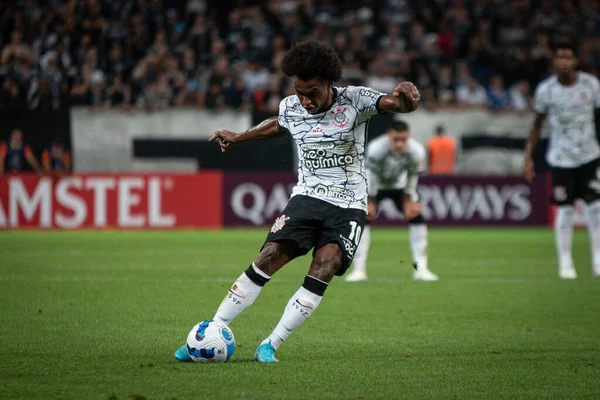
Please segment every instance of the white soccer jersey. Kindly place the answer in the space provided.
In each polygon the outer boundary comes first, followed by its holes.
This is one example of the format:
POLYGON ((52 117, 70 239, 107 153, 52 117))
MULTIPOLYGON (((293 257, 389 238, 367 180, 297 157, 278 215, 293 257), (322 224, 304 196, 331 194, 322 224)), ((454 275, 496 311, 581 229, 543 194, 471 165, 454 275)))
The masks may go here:
POLYGON ((551 128, 549 147, 546 158, 549 165, 562 168, 575 168, 600 157, 600 147, 596 138, 594 114, 596 108, 600 108, 600 82, 595 76, 582 72, 578 72, 576 82, 570 86, 563 86, 555 75, 540 83, 536 90, 534 108, 537 114, 546 114, 551 128))
POLYGON ((370 142, 367 149, 367 160, 366 162, 368 182, 368 190, 369 196, 375 197, 380 189, 405 189, 413 201, 417 200, 416 186, 418 181, 418 175, 426 170, 426 152, 424 146, 414 139, 409 137, 404 150, 401 154, 392 150, 388 136, 384 134, 370 142))
POLYGON ((366 87, 349 86, 344 88, 334 87, 334 99, 331 108, 319 114, 309 114, 301 105, 300 99, 296 95, 288 96, 280 102, 278 124, 290 132, 297 146, 298 152, 298 182, 291 195, 305 195, 326 201, 340 207, 367 210, 367 188, 364 158, 367 123, 372 116, 378 113, 377 104, 382 93, 366 87))

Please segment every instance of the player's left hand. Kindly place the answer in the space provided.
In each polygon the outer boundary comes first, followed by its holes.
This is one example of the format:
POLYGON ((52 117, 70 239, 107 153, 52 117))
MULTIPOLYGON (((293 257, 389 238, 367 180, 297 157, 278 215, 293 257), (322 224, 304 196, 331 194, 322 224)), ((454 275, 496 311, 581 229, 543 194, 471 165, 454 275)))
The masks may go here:
POLYGON ((408 200, 404 202, 403 207, 403 211, 404 219, 407 221, 411 220, 421 214, 422 210, 422 205, 418 202, 408 201, 408 200))
POLYGON ((399 97, 402 95, 406 97, 409 100, 414 103, 418 102, 420 99, 420 95, 419 91, 416 86, 412 83, 408 81, 405 81, 398 84, 393 91, 393 95, 399 97))

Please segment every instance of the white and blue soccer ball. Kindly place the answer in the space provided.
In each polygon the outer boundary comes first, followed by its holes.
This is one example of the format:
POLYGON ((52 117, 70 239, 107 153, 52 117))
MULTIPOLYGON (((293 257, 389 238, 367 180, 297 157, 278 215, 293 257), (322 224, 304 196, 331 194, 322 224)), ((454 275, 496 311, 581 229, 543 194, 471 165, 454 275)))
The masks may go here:
POLYGON ((191 358, 194 362, 225 362, 229 360, 234 353, 235 345, 235 341, 233 333, 227 325, 210 320, 206 320, 195 325, 189 333, 186 342, 188 351, 191 358))

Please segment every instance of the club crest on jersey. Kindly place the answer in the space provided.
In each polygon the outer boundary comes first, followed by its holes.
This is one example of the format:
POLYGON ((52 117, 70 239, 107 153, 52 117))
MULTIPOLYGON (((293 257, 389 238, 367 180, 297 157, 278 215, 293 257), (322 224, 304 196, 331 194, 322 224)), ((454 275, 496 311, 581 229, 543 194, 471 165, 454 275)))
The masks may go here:
POLYGON ((284 227, 286 221, 290 219, 291 218, 284 215, 281 215, 281 216, 277 218, 270 230, 273 233, 275 233, 280 230, 284 227))
POLYGON ((348 125, 350 121, 350 117, 347 116, 345 112, 347 111, 347 107, 342 108, 338 106, 333 110, 329 112, 333 115, 333 125, 337 128, 343 128, 348 125))
POLYGON ((567 195, 566 188, 563 186, 555 186, 553 189, 553 194, 555 201, 562 202, 566 200, 567 199, 567 195))

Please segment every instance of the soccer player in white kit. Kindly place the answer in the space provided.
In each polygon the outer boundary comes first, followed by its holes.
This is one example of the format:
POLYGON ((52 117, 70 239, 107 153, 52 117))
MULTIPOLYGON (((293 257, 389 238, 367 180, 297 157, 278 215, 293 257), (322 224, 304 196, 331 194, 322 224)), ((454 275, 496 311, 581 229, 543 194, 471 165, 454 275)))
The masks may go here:
POLYGON ((553 64, 556 73, 540 83, 536 89, 534 110, 537 114, 527 141, 523 175, 530 183, 534 176, 533 153, 540 136, 542 124, 546 119, 550 125, 549 147, 545 158, 551 167, 552 185, 551 202, 557 205, 557 210, 554 228, 558 261, 558 274, 561 279, 573 279, 577 277, 572 255, 572 246, 574 211, 574 200, 580 197, 586 204, 586 211, 592 258, 592 275, 600 278, 600 147, 596 136, 595 113, 600 107, 600 82, 595 76, 577 70, 577 53, 574 45, 561 43, 555 46, 553 64))
MULTIPOLYGON (((284 135, 291 135, 298 149, 298 182, 286 207, 274 222, 256 259, 233 284, 212 319, 227 325, 251 305, 274 274, 291 260, 313 250, 309 269, 302 285, 289 301, 278 324, 272 332, 258 347, 255 353, 255 360, 266 363, 277 362, 275 352, 284 340, 310 316, 320 303, 332 277, 343 275, 351 264, 366 219, 367 203, 367 183, 364 159, 366 129, 369 119, 380 112, 407 113, 416 109, 420 98, 417 88, 410 82, 400 82, 391 94, 385 94, 366 87, 337 87, 332 84, 342 78, 342 68, 339 58, 331 46, 314 41, 298 43, 285 55, 281 63, 282 71, 291 78, 296 93, 281 100, 278 116, 270 118, 242 133, 236 133, 225 130, 217 131, 210 140, 218 142, 222 151, 251 140, 267 139, 284 135)), ((190 361, 189 351, 185 345, 175 352, 175 358, 181 361, 190 361)))
POLYGON ((385 199, 390 199, 403 214, 404 218, 409 224, 409 235, 410 247, 415 268, 413 275, 413 280, 432 281, 438 280, 438 276, 428 269, 427 255, 428 233, 426 223, 422 215, 417 191, 418 177, 426 168, 426 152, 424 147, 410 136, 409 125, 403 121, 393 121, 386 134, 371 141, 367 148, 366 163, 369 201, 367 221, 364 229, 361 241, 355 255, 352 272, 344 279, 349 282, 354 282, 367 280, 367 260, 370 244, 371 230, 369 222, 376 217, 378 204, 385 199))

